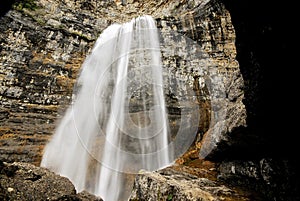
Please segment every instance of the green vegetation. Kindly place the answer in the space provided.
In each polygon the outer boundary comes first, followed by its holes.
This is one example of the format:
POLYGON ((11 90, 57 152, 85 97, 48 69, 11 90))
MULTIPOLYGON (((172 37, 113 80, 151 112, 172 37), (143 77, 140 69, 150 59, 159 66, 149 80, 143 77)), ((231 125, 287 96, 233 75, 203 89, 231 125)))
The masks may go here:
POLYGON ((46 24, 44 17, 43 19, 44 14, 40 12, 42 12, 44 11, 40 9, 42 8, 36 4, 36 0, 16 0, 14 4, 13 5, 13 9, 14 9, 24 14, 29 17, 30 17, 39 24, 43 26, 46 24))
POLYGON ((38 7, 35 1, 37 0, 18 0, 14 3, 13 7, 15 10, 19 10, 20 11, 24 9, 32 10, 32 11, 37 9, 38 7))

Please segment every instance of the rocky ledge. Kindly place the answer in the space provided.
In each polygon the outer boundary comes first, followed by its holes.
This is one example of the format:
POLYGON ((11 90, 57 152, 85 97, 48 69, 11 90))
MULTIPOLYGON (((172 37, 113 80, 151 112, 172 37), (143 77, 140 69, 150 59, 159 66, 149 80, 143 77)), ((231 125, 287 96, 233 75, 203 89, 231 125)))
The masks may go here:
MULTIPOLYGON (((198 159, 178 161, 173 165, 157 171, 141 171, 135 177, 133 187, 130 194, 129 201, 194 201, 198 200, 209 201, 261 201, 272 200, 293 201, 300 200, 299 192, 295 184, 299 181, 295 174, 297 170, 289 168, 288 161, 274 161, 273 159, 263 158, 265 159, 242 162, 240 161, 225 161, 217 163, 207 160, 198 159), (285 169, 285 171, 278 173, 278 169, 285 169)), ((68 178, 59 175, 45 168, 36 166, 25 162, 17 162, 9 163, 0 161, 0 200, 6 201, 11 200, 25 200, 76 201, 102 201, 102 199, 85 191, 81 192, 77 192, 74 186, 68 178)))
POLYGON ((187 161, 181 164, 179 162, 167 168, 153 172, 142 172, 136 176, 133 189, 130 200, 132 201, 167 200, 183 200, 194 201, 198 200, 211 201, 269 201, 273 200, 292 201, 300 200, 297 184, 299 180, 295 174, 297 170, 292 168, 288 161, 275 161, 269 158, 264 158, 260 160, 242 161, 239 160, 225 161, 217 163, 211 161, 198 159, 187 161), (285 170, 279 173, 278 169, 285 170))
MULTIPOLYGON (((154 200, 182 200, 186 201, 201 200, 236 200, 245 201, 251 200, 248 191, 247 193, 227 186, 216 180, 216 169, 213 163, 206 161, 202 161, 201 166, 196 170, 190 167, 177 164, 157 171, 151 172, 144 171, 137 174, 132 192, 129 200, 133 201, 154 200)), ((86 191, 77 193, 72 183, 65 177, 60 176, 52 172, 45 168, 39 167, 28 163, 20 162, 8 163, 0 162, 0 200, 43 200, 60 201, 64 200, 73 201, 100 201, 103 199, 90 194, 86 191)))

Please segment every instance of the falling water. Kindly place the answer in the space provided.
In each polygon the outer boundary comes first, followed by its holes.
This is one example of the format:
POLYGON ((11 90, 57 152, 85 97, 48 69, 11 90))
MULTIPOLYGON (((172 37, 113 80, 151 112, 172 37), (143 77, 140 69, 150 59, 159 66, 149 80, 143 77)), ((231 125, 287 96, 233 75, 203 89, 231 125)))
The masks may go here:
POLYGON ((154 21, 151 16, 145 15, 123 24, 114 24, 105 29, 96 42, 91 53, 84 62, 75 87, 73 102, 64 115, 50 142, 46 145, 41 163, 41 167, 46 167, 55 172, 70 179, 78 192, 85 190, 101 197, 106 201, 127 200, 129 195, 124 190, 128 182, 128 178, 142 169, 149 170, 156 170, 172 164, 175 158, 171 140, 166 107, 164 96, 161 57, 160 47, 157 29, 154 21))

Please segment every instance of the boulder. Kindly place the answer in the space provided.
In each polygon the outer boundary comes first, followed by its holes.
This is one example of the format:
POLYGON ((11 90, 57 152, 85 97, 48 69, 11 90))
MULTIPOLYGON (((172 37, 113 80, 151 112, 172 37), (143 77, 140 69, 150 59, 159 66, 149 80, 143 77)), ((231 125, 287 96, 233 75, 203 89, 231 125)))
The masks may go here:
POLYGON ((80 201, 101 201, 102 199, 90 194, 87 192, 83 192, 77 193, 75 188, 69 179, 54 173, 45 168, 35 166, 35 165, 23 162, 14 162, 12 163, 0 162, 0 200, 6 201, 11 200, 40 200, 63 201, 69 200, 80 201))

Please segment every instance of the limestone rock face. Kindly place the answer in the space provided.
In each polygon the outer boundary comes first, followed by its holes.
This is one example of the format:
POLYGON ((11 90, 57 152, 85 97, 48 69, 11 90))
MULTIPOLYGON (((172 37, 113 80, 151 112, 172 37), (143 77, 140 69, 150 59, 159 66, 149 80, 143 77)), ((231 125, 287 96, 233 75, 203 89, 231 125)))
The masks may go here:
MULTIPOLYGON (((30 162, 38 164, 40 160, 43 147, 53 132, 58 120, 71 100, 73 87, 79 69, 99 32, 107 26, 107 20, 101 19, 97 19, 93 14, 81 12, 77 12, 72 4, 64 4, 57 1, 35 1, 37 7, 33 9, 24 7, 20 9, 16 6, 1 17, 1 28, 0 89, 0 100, 1 104, 0 115, 1 127, 0 131, 1 155, 1 159, 8 161, 19 161, 30 162)), ((104 0, 99 6, 106 7, 104 0)), ((86 5, 82 9, 88 9, 90 5, 86 5)))
MULTIPOLYGON (((157 21, 161 38, 161 44, 164 69, 165 87, 169 110, 173 118, 180 111, 188 109, 188 101, 195 101, 201 118, 190 123, 197 127, 198 139, 196 146, 201 147, 200 156, 206 157, 214 152, 220 143, 229 143, 228 134, 236 128, 245 126, 245 109, 243 103, 243 81, 236 58, 235 39, 235 32, 231 22, 230 15, 221 2, 215 1, 195 1, 187 3, 183 1, 164 1, 156 2, 128 1, 125 5, 111 1, 72 1, 40 0, 35 2, 29 7, 17 2, 1 19, 1 28, 0 40, 1 44, 0 95, 1 104, 0 115, 1 127, 0 131, 1 159, 8 161, 21 161, 39 164, 43 148, 54 131, 56 125, 67 106, 71 103, 73 88, 81 66, 100 33, 112 23, 121 23, 143 14, 153 15, 157 21)), ((178 122, 174 122, 174 130, 178 129, 178 122)))
MULTIPOLYGON (((244 95, 243 90, 243 78, 239 69, 239 64, 236 59, 235 36, 235 32, 231 22, 230 15, 222 3, 215 1, 195 1, 193 6, 182 3, 176 5, 176 12, 170 8, 173 18, 161 16, 160 21, 162 36, 166 33, 177 36, 176 44, 172 48, 179 52, 174 56, 170 56, 166 53, 170 51, 163 52, 164 64, 169 71, 169 76, 186 84, 190 83, 198 102, 200 118, 199 122, 198 139, 196 146, 201 147, 199 153, 201 158, 210 157, 218 150, 219 144, 223 144, 234 143, 234 139, 229 139, 230 133, 236 129, 246 126, 246 111, 243 102, 244 95), (187 55, 181 54, 181 52, 187 53, 187 55)), ((187 88, 180 87, 176 90, 179 95, 178 99, 181 100, 180 94, 189 97, 187 88)), ((173 41, 169 35, 166 40, 163 50, 168 48, 168 40, 173 41)))

